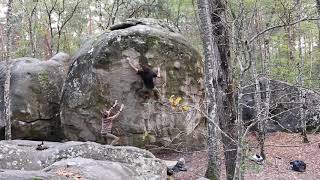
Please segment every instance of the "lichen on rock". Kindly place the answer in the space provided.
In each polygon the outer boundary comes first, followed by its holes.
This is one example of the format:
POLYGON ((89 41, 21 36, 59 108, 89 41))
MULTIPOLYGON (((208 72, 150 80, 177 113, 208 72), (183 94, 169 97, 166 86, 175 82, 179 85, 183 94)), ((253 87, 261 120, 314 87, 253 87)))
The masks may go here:
POLYGON ((100 134, 100 111, 105 105, 109 105, 117 100, 125 105, 124 110, 114 124, 113 133, 120 137, 120 143, 124 145, 131 145, 142 147, 150 144, 158 146, 167 146, 182 149, 202 149, 205 145, 205 124, 202 120, 202 115, 195 109, 184 112, 178 112, 167 107, 169 97, 173 95, 182 97, 186 104, 200 108, 204 95, 202 84, 202 75, 201 56, 181 35, 172 31, 157 21, 148 19, 135 20, 134 25, 114 29, 90 40, 79 49, 72 59, 72 64, 62 92, 61 116, 64 133, 67 138, 74 140, 94 141, 106 143, 100 134), (128 64, 128 58, 137 63, 148 64, 152 67, 161 66, 161 79, 158 79, 156 86, 160 92, 161 102, 151 98, 143 98, 139 93, 143 86, 141 79, 135 73, 128 64), (146 132, 152 137, 152 141, 147 140, 143 137, 146 132), (175 67, 176 62, 180 62, 180 68, 175 67))

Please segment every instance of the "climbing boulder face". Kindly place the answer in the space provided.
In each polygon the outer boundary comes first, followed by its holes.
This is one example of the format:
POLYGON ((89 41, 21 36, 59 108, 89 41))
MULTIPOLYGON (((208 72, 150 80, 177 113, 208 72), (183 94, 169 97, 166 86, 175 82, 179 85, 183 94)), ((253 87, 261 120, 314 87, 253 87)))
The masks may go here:
MULTIPOLYGON (((59 113, 59 106, 60 92, 62 87, 62 83, 64 79, 64 66, 54 60, 42 61, 32 58, 20 58, 18 59, 12 60, 11 67, 11 83, 10 87, 11 107, 12 134, 14 139, 21 139, 44 140, 59 141, 62 137, 59 113)), ((1 115, 0 124, 3 132, 4 120, 4 106, 3 93, 4 79, 0 86, 3 89, 0 89, 0 109, 1 115)), ((0 71, 1 77, 5 77, 5 71, 0 71)), ((1 69, 4 69, 4 63, 0 64, 1 69)))
MULTIPOLYGON (((305 98, 305 102, 303 105, 299 100, 299 94, 302 89, 298 87, 282 81, 271 80, 270 83, 271 96, 270 97, 270 109, 269 113, 271 118, 267 123, 267 131, 270 132, 280 131, 291 132, 301 132, 300 107, 303 107, 303 112, 307 125, 307 130, 314 131, 319 131, 320 123, 320 93, 306 89, 303 89, 306 95, 305 98)), ((256 115, 254 108, 255 104, 253 92, 254 92, 254 87, 250 87, 246 89, 246 94, 248 94, 244 96, 244 101, 247 106, 243 109, 244 111, 244 120, 246 121, 254 119, 256 115)))
POLYGON ((100 133, 101 129, 101 116, 100 112, 105 106, 110 107, 115 100, 124 104, 124 109, 118 118, 114 120, 112 133, 120 138, 119 143, 123 145, 133 145, 139 147, 171 147, 177 149, 202 149, 205 145, 205 123, 197 109, 201 110, 204 95, 202 81, 201 56, 180 34, 176 33, 170 28, 159 21, 151 19, 140 19, 138 20, 130 20, 112 27, 110 31, 86 42, 74 56, 72 64, 64 85, 61 100, 61 120, 66 138, 73 140, 104 142, 104 140, 100 133), (145 96, 142 92, 143 84, 141 79, 129 65, 128 58, 135 64, 148 64, 152 67, 160 66, 161 72, 161 78, 157 79, 156 85, 161 99, 150 96, 145 96), (188 106, 173 108, 168 100, 173 94, 173 101, 180 97, 182 101, 177 104, 188 106))

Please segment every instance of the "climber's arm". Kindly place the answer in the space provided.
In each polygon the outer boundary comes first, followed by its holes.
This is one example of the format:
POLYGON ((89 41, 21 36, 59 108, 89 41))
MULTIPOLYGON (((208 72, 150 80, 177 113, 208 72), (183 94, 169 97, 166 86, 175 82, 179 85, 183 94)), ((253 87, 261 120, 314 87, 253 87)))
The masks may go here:
POLYGON ((135 66, 134 66, 129 58, 128 57, 128 62, 131 67, 137 72, 140 70, 135 66))
POLYGON ((160 72, 160 66, 158 66, 157 71, 157 77, 160 78, 161 77, 160 72))
POLYGON ((118 112, 114 115, 110 117, 107 118, 111 119, 114 119, 118 117, 123 109, 124 105, 122 103, 121 106, 118 112))

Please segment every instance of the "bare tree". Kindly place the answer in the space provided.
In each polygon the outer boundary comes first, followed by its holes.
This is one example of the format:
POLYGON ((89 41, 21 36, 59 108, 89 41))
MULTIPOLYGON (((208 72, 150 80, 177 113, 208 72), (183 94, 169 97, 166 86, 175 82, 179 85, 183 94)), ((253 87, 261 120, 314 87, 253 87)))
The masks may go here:
POLYGON ((7 40, 6 45, 6 56, 5 60, 6 68, 6 75, 4 91, 5 110, 5 114, 6 120, 5 119, 6 124, 5 129, 5 138, 6 140, 10 140, 12 139, 11 126, 11 112, 10 105, 11 107, 10 98, 10 84, 11 74, 10 70, 11 66, 10 62, 11 56, 11 40, 12 20, 12 4, 13 0, 8 0, 7 6, 6 23, 6 36, 7 40))
POLYGON ((153 8, 157 6, 159 1, 155 0, 144 0, 142 1, 128 1, 127 5, 126 3, 126 7, 129 11, 129 14, 126 16, 130 18, 136 17, 134 18, 141 17, 150 17, 151 14, 156 12, 151 12, 156 9, 153 8))
MULTIPOLYGON (((297 24, 298 38, 298 45, 299 53, 300 63, 297 63, 299 73, 298 76, 298 83, 300 87, 299 94, 299 102, 301 103, 300 112, 300 120, 302 132, 303 140, 304 143, 308 143, 309 141, 307 137, 306 126, 306 121, 305 112, 307 108, 306 105, 306 93, 304 89, 303 90, 304 86, 304 58, 302 54, 302 44, 301 29, 300 24, 297 24)), ((302 13, 301 8, 301 2, 300 0, 296 0, 297 12, 297 19, 300 19, 300 14, 302 13)))
POLYGON ((0 41, 1 57, 0 61, 4 61, 6 56, 5 43, 5 34, 4 36, 5 32, 5 27, 1 25, 0 26, 0 41))
POLYGON ((88 25, 88 34, 91 35, 93 34, 93 19, 91 10, 89 10, 89 14, 88 25))
POLYGON ((109 12, 109 16, 106 26, 109 27, 115 23, 116 16, 118 13, 119 9, 124 3, 124 1, 122 0, 115 0, 115 2, 114 0, 110 10, 109 10, 105 12, 109 12))
POLYGON ((76 12, 81 2, 81 0, 77 0, 75 5, 71 8, 71 13, 66 13, 70 10, 67 10, 66 7, 65 0, 62 0, 62 7, 57 9, 58 18, 57 23, 57 36, 58 34, 57 41, 57 46, 56 53, 58 53, 60 49, 60 41, 62 33, 63 30, 66 25, 72 18, 76 12), (66 14, 65 16, 64 18, 64 14, 66 14))
POLYGON ((284 26, 284 28, 287 34, 288 38, 287 37, 288 43, 288 56, 290 61, 288 62, 293 62, 295 57, 294 56, 294 49, 295 51, 294 44, 294 30, 292 25, 291 24, 292 20, 293 22, 293 14, 295 7, 290 7, 289 3, 291 2, 289 1, 283 1, 281 0, 279 1, 284 11, 280 19, 284 24, 287 24, 287 26, 284 26))
POLYGON ((105 30, 107 29, 114 24, 115 24, 116 18, 118 14, 120 9, 127 3, 130 3, 123 0, 113 0, 110 6, 108 3, 102 3, 102 1, 100 0, 96 0, 96 13, 98 14, 99 18, 98 23, 97 21, 98 27, 99 27, 103 30, 105 30))
POLYGON ((216 93, 215 86, 217 83, 216 74, 215 74, 217 66, 216 64, 219 60, 219 55, 218 48, 212 33, 213 31, 209 9, 209 4, 207 0, 198 0, 198 5, 200 22, 200 26, 204 51, 205 58, 204 63, 205 81, 207 101, 207 113, 209 117, 207 122, 208 136, 207 143, 208 141, 208 165, 206 173, 206 177, 217 180, 220 179, 220 159, 218 154, 219 140, 219 134, 217 128, 214 124, 219 125, 219 119, 217 115, 217 110, 216 93), (215 123, 211 122, 214 121, 215 123))
POLYGON ((66 25, 72 18, 75 14, 81 2, 81 0, 77 0, 74 6, 71 7, 71 9, 67 9, 66 1, 62 0, 61 5, 59 1, 57 0, 52 1, 54 2, 50 1, 52 5, 48 6, 50 5, 45 1, 44 0, 44 4, 47 16, 47 23, 49 27, 50 33, 50 40, 51 38, 50 47, 50 56, 52 56, 54 47, 54 44, 51 42, 53 41, 55 36, 54 29, 58 30, 57 31, 56 48, 56 53, 58 53, 60 49, 60 41, 62 33, 66 25), (57 16, 56 27, 53 27, 53 22, 54 24, 53 17, 55 15, 57 16))
POLYGON ((52 23, 53 22, 52 19, 53 13, 56 7, 58 0, 57 0, 52 1, 54 2, 50 1, 51 3, 51 7, 49 7, 48 3, 47 5, 47 1, 44 1, 45 8, 47 16, 48 20, 47 18, 47 23, 50 33, 50 41, 48 37, 46 39, 47 41, 46 42, 48 46, 49 56, 52 57, 53 53, 53 43, 52 43, 54 35, 52 23))
MULTIPOLYGON (((318 40, 318 47, 320 50, 320 21, 319 19, 317 23, 318 27, 318 37, 319 35, 318 40)), ((320 0, 316 0, 317 9, 318 15, 319 17, 320 15, 320 0)))
POLYGON ((24 4, 25 2, 22 0, 21 0, 19 1, 22 6, 24 10, 27 15, 28 27, 29 39, 29 41, 31 56, 34 57, 36 56, 36 50, 34 38, 33 25, 34 16, 36 15, 36 12, 38 4, 38 0, 33 0, 32 7, 32 9, 30 13, 29 11, 24 4))
POLYGON ((225 0, 214 0, 210 2, 211 16, 211 20, 213 27, 213 34, 216 39, 217 44, 220 57, 216 63, 217 67, 216 75, 217 79, 216 78, 217 83, 216 87, 217 113, 219 118, 219 122, 223 131, 230 135, 228 137, 223 134, 222 135, 222 140, 224 147, 224 151, 226 171, 227 179, 232 179, 234 175, 236 155, 237 152, 236 147, 236 143, 229 138, 231 136, 234 140, 238 138, 236 138, 235 125, 236 115, 235 106, 234 91, 232 75, 231 68, 231 64, 229 38, 229 34, 227 26, 226 3, 228 2, 225 0))
MULTIPOLYGON (((232 42, 233 47, 233 51, 235 62, 239 63, 238 64, 239 70, 239 75, 237 97, 237 116, 236 120, 237 138, 237 150, 235 166, 234 175, 233 179, 243 179, 243 171, 241 168, 244 158, 244 141, 245 139, 243 118, 243 109, 245 105, 243 101, 244 92, 245 86, 245 77, 247 72, 250 68, 253 60, 252 53, 252 48, 250 48, 247 42, 248 35, 247 35, 250 29, 246 29, 246 22, 251 20, 246 20, 244 1, 240 0, 237 9, 237 13, 234 12, 233 32, 232 36, 233 44, 232 42)), ((252 24, 251 22, 247 24, 252 24)))
MULTIPOLYGON (((208 90, 214 88, 215 100, 213 105, 216 109, 216 112, 212 111, 218 120, 221 128, 225 133, 222 133, 222 140, 224 147, 225 162, 227 179, 233 179, 235 167, 237 148, 235 141, 236 137, 235 126, 236 114, 235 107, 234 90, 231 69, 230 47, 229 42, 229 34, 227 26, 226 4, 226 0, 214 0, 210 1, 204 0, 198 0, 200 22, 202 31, 202 39, 206 56, 205 61, 213 61, 208 63, 210 63, 211 67, 206 73, 210 73, 205 76, 211 76, 210 84, 206 84, 208 90), (211 52, 213 55, 213 59, 209 59, 211 52), (211 43, 207 44, 209 39, 211 39, 211 43), (211 31, 211 35, 209 36, 210 32, 204 32, 206 31, 211 31)), ((209 65, 207 62, 206 66, 209 65)), ((208 132, 213 133, 214 131, 208 132)))
MULTIPOLYGON (((255 40, 255 44, 251 44, 251 46, 255 46, 259 47, 259 55, 261 63, 261 69, 260 72, 257 66, 258 62, 258 58, 252 61, 252 65, 253 74, 255 82, 255 92, 254 96, 255 102, 255 109, 257 116, 256 121, 258 125, 258 139, 260 150, 260 154, 264 160, 266 157, 264 150, 265 135, 266 131, 265 128, 267 121, 269 117, 270 99, 270 91, 269 68, 269 61, 267 57, 266 46, 266 39, 264 34, 255 40)), ((255 32, 257 33, 261 31, 264 25, 261 22, 261 15, 258 9, 255 19, 256 23, 255 32)))
POLYGON ((174 21, 175 28, 176 27, 179 31, 180 32, 181 32, 180 27, 179 29, 180 25, 181 17, 181 12, 182 0, 178 0, 178 8, 176 17, 174 21))

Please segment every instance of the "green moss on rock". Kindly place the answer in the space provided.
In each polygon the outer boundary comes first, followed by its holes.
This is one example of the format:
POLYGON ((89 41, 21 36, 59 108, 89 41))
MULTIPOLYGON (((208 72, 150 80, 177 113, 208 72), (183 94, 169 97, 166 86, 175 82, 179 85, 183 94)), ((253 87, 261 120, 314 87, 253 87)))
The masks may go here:
POLYGON ((45 90, 49 89, 50 84, 49 80, 49 76, 48 72, 41 72, 39 73, 38 74, 38 78, 41 88, 41 89, 45 90))

